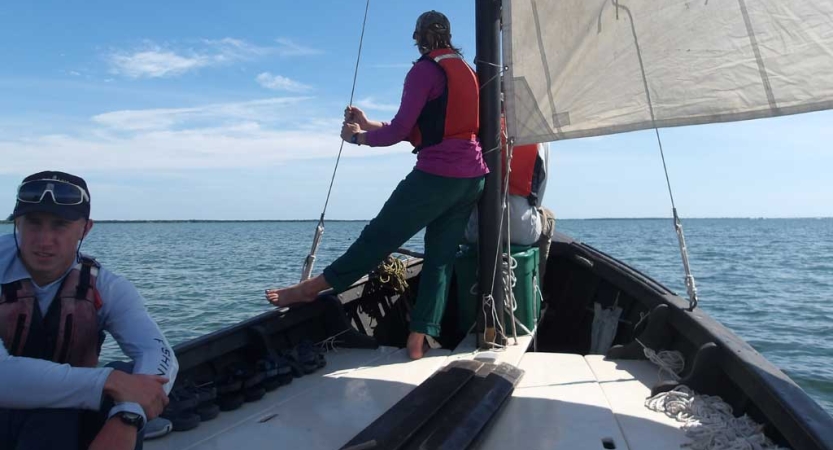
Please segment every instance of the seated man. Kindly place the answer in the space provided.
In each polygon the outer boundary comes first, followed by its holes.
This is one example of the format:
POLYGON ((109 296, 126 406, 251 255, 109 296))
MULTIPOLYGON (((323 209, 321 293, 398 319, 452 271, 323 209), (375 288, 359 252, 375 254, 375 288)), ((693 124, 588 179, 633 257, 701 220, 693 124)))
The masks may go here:
POLYGON ((144 307, 144 300, 131 283, 101 267, 94 259, 80 254, 80 244, 91 229, 89 191, 83 178, 60 172, 41 172, 25 178, 19 187, 13 215, 15 234, 0 236, 0 423, 0 449, 125 449, 142 448, 138 434, 147 421, 159 415, 168 402, 167 394, 172 386, 178 370, 178 364, 171 347, 144 307), (108 331, 133 361, 132 374, 110 368, 96 367, 104 330, 108 331))
MULTIPOLYGON (((546 187, 549 156, 548 144, 533 144, 514 147, 509 178, 509 194, 507 200, 510 220, 509 229, 511 244, 525 246, 538 245, 540 254, 539 275, 543 279, 551 238, 554 231, 554 214, 542 206, 542 201, 546 187)), ((473 243, 477 242, 478 230, 478 217, 476 207, 470 218, 465 235, 467 241, 473 243)))

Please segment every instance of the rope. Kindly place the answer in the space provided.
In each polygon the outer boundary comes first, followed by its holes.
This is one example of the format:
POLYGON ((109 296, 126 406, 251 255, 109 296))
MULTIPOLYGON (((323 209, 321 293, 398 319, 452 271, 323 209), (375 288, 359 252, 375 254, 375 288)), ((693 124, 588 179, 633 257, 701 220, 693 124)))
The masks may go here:
POLYGON ((507 70, 508 72, 509 67, 487 61, 477 58, 475 58, 474 63, 476 64, 484 64, 488 66, 496 67, 500 69, 497 74, 493 76, 487 80, 481 85, 479 89, 481 90, 491 83, 495 80, 501 77, 507 70))
POLYGON ((660 135, 656 121, 655 113, 645 71, 641 49, 639 44, 632 14, 630 10, 627 6, 620 5, 618 0, 613 0, 613 4, 616 8, 617 20, 619 11, 621 9, 626 12, 629 18, 632 34, 640 69, 645 94, 652 126, 654 128, 660 152, 668 190, 671 202, 675 225, 675 229, 677 234, 685 272, 685 281, 690 305, 688 310, 692 312, 698 303, 697 292, 688 262, 688 257, 681 223, 677 215, 674 199, 660 135))
POLYGON ((352 330, 348 328, 340 332, 328 337, 321 341, 316 344, 322 352, 327 353, 331 351, 336 352, 338 351, 336 346, 338 343, 336 340, 337 337, 352 330))
POLYGON ((734 417, 732 408, 718 396, 697 395, 687 386, 681 385, 672 390, 646 399, 645 406, 654 411, 663 413, 683 424, 681 428, 692 441, 682 446, 696 450, 776 450, 784 448, 774 444, 764 433, 764 426, 757 423, 746 414, 740 417, 734 417))
MULTIPOLYGON (((513 150, 513 142, 508 137, 504 128, 501 132, 507 143, 507 157, 506 170, 504 174, 501 206, 502 206, 497 246, 500 251, 496 252, 493 268, 490 292, 494 292, 494 287, 496 279, 496 274, 499 262, 503 253, 500 249, 504 237, 508 247, 510 263, 501 262, 502 274, 506 280, 506 270, 510 273, 510 281, 514 276, 513 267, 509 267, 514 260, 511 256, 511 243, 508 202, 510 164, 513 150), (502 235, 505 218, 507 223, 506 228, 506 237, 502 235)), ((490 311, 495 325, 495 340, 483 339, 494 347, 502 348, 505 347, 497 343, 496 338, 500 336, 505 343, 507 339, 503 323, 499 323, 496 307, 492 294, 484 297, 483 306, 484 320, 490 311)), ((513 287, 515 282, 513 280, 508 292, 504 297, 504 306, 514 301, 513 287)), ((512 318, 511 323, 514 329, 517 321, 514 316, 515 307, 509 310, 512 318)), ((504 281, 504 293, 506 294, 507 285, 504 281)), ((517 344, 517 335, 515 331, 514 336, 517 344)), ((499 144, 497 149, 501 148, 503 144, 499 144)))
MULTIPOLYGON (((681 428, 692 442, 682 445, 682 447, 698 450, 777 450, 784 449, 772 443, 764 434, 764 426, 757 423, 747 415, 735 417, 731 406, 726 403, 718 396, 698 395, 686 385, 679 385, 670 391, 658 394, 645 400, 645 406, 653 411, 660 412, 682 423, 681 428)), ((637 340, 644 350, 645 356, 660 368, 659 379, 663 380, 663 373, 667 373, 676 381, 680 380, 679 373, 685 368, 685 360, 681 352, 675 351, 664 351, 656 352, 637 340)))
POLYGON ((663 374, 667 374, 672 380, 677 381, 680 379, 679 373, 681 373, 685 367, 685 359, 681 352, 677 351, 663 351, 657 352, 647 347, 638 339, 635 341, 642 346, 645 357, 660 368, 658 375, 660 381, 664 381, 663 374))
MULTIPOLYGON (((349 105, 352 106, 353 102, 360 60, 363 44, 363 38, 365 33, 366 23, 369 7, 370 0, 367 0, 362 27, 356 62, 354 70, 354 74, 350 96, 349 105)), ((334 180, 338 167, 345 141, 342 140, 333 173, 330 183, 327 196, 321 217, 321 221, 322 223, 327 208, 331 193, 334 180)))
MULTIPOLYGON (((324 230, 324 219, 328 205, 330 199, 335 177, 337 172, 345 141, 342 140, 340 146, 332 176, 329 185, 325 203, 316 228, 310 253, 305 260, 302 270, 301 282, 308 279, 311 275, 319 243, 324 230)), ((370 0, 367 0, 366 7, 362 24, 362 28, 355 67, 349 103, 352 107, 354 97, 358 71, 362 49, 370 0)))
POLYGON ((389 255, 384 261, 377 266, 373 273, 378 279, 381 284, 387 284, 389 288, 397 294, 402 294, 408 289, 408 283, 406 277, 406 266, 404 261, 389 255))

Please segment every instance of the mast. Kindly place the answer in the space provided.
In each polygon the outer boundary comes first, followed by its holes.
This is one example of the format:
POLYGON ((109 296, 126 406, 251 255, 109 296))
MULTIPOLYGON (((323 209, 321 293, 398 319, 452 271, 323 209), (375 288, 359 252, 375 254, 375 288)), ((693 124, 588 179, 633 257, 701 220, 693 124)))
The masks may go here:
MULTIPOLYGON (((478 205, 479 221, 479 236, 478 240, 479 252, 479 289, 476 332, 478 346, 482 347, 492 343, 504 345, 506 340, 496 332, 495 318, 491 313, 483 315, 483 300, 492 297, 498 323, 503 325, 504 307, 504 285, 501 273, 502 260, 500 256, 502 248, 501 237, 501 185, 502 175, 500 143, 500 85, 499 70, 501 65, 499 49, 500 17, 501 0, 476 0, 476 69, 480 86, 480 141, 490 173, 486 177, 484 191, 478 205)), ((486 307, 490 312, 492 307, 487 304, 486 307)))

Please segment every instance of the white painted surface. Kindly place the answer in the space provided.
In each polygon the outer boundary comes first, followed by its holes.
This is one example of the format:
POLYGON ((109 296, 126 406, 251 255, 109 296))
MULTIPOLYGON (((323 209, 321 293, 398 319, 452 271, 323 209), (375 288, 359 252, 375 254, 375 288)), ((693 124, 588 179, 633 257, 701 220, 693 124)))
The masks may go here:
POLYGON ((509 342, 506 348, 494 350, 480 350, 476 348, 476 336, 469 333, 451 354, 449 361, 461 359, 476 359, 485 362, 494 363, 498 364, 504 362, 513 365, 517 367, 532 342, 532 336, 523 336, 517 338, 517 344, 515 344, 514 339, 510 338, 509 342))
POLYGON ((687 441, 675 420, 644 408, 644 401, 657 378, 657 369, 648 361, 605 361, 601 356, 543 353, 525 353, 531 342, 531 337, 519 338, 519 344, 497 352, 476 351, 472 334, 453 353, 443 350, 432 350, 420 361, 409 361, 406 350, 385 347, 375 350, 340 349, 327 354, 328 365, 317 373, 301 377, 271 393, 258 402, 248 403, 236 411, 224 412, 216 419, 188 432, 174 433, 160 439, 144 442, 147 450, 199 449, 204 450, 242 450, 266 448, 285 448, 319 450, 337 449, 347 442, 437 370, 453 360, 475 359, 519 366, 525 373, 514 393, 485 434, 481 443, 482 449, 604 449, 602 439, 613 440, 617 450, 675 449, 687 441))
POLYGON ((268 448, 282 448, 331 450, 339 448, 443 365, 449 352, 438 350, 419 361, 410 361, 405 350, 383 348, 378 350, 341 349, 327 354, 328 365, 319 372, 296 379, 290 384, 270 393, 260 401, 246 404, 239 410, 221 413, 218 418, 190 431, 171 434, 160 439, 145 442, 145 450, 192 449, 242 450, 268 448), (268 421, 259 421, 272 415, 268 421))
POLYGON ((583 357, 579 355, 544 353, 526 353, 519 366, 526 372, 524 376, 495 423, 486 433, 481 449, 488 450, 522 449, 526 450, 585 449, 603 449, 602 439, 611 439, 619 450, 628 448, 604 394, 583 357))
POLYGON ((644 406, 645 399, 650 397, 651 387, 659 381, 657 367, 648 361, 642 360, 606 360, 601 355, 589 355, 585 357, 607 399, 631 450, 676 449, 682 444, 689 442, 680 428, 680 423, 664 414, 650 410, 644 406))

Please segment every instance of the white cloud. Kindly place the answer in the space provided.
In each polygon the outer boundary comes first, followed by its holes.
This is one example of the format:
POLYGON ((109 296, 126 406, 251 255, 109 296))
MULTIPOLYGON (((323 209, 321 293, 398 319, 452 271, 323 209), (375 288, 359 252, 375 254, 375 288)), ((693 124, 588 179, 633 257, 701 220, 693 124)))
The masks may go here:
POLYGON ((94 122, 114 130, 124 131, 157 130, 169 129, 176 126, 183 127, 192 127, 225 125, 244 122, 265 123, 274 124, 284 118, 295 117, 293 109, 302 103, 311 99, 311 97, 280 97, 244 102, 213 104, 197 107, 161 109, 129 110, 114 111, 91 117, 94 122))
POLYGON ((158 46, 150 49, 127 54, 123 53, 111 55, 110 61, 112 73, 134 78, 156 78, 180 75, 191 70, 206 66, 212 63, 212 57, 196 54, 188 56, 181 55, 171 51, 162 49, 158 46))
POLYGON ((142 48, 130 51, 116 51, 107 56, 111 73, 117 74, 131 78, 158 78, 178 76, 191 71, 206 67, 216 67, 243 61, 249 61, 274 54, 283 57, 312 55, 322 53, 315 49, 298 45, 287 39, 277 39, 277 46, 263 47, 236 38, 224 38, 215 40, 203 39, 195 45, 185 48, 181 45, 161 45, 148 41, 143 44, 142 48))
POLYGON ((315 55, 324 53, 320 50, 308 47, 297 44, 290 40, 285 38, 279 38, 275 40, 279 45, 276 51, 279 56, 304 56, 315 55))
POLYGON ((256 81, 263 87, 274 90, 281 90, 291 92, 305 92, 311 90, 312 87, 279 75, 274 75, 268 72, 260 73, 256 78, 256 81))
MULTIPOLYGON (((49 161, 50 166, 70 171, 111 170, 142 170, 153 171, 213 168, 260 168, 302 159, 335 158, 340 145, 340 117, 319 117, 305 98, 277 98, 237 103, 216 104, 199 107, 108 112, 92 117, 93 128, 72 134, 53 134, 13 140, 0 140, 0 173, 22 174, 40 169, 45 161, 49 161)), ((371 156, 386 153, 408 152, 408 147, 400 145, 384 149, 349 146, 344 149, 343 157, 371 156)))
POLYGON ((382 111, 395 112, 399 110, 399 105, 393 104, 378 103, 371 97, 367 97, 354 103, 360 108, 368 110, 373 110, 382 111))

